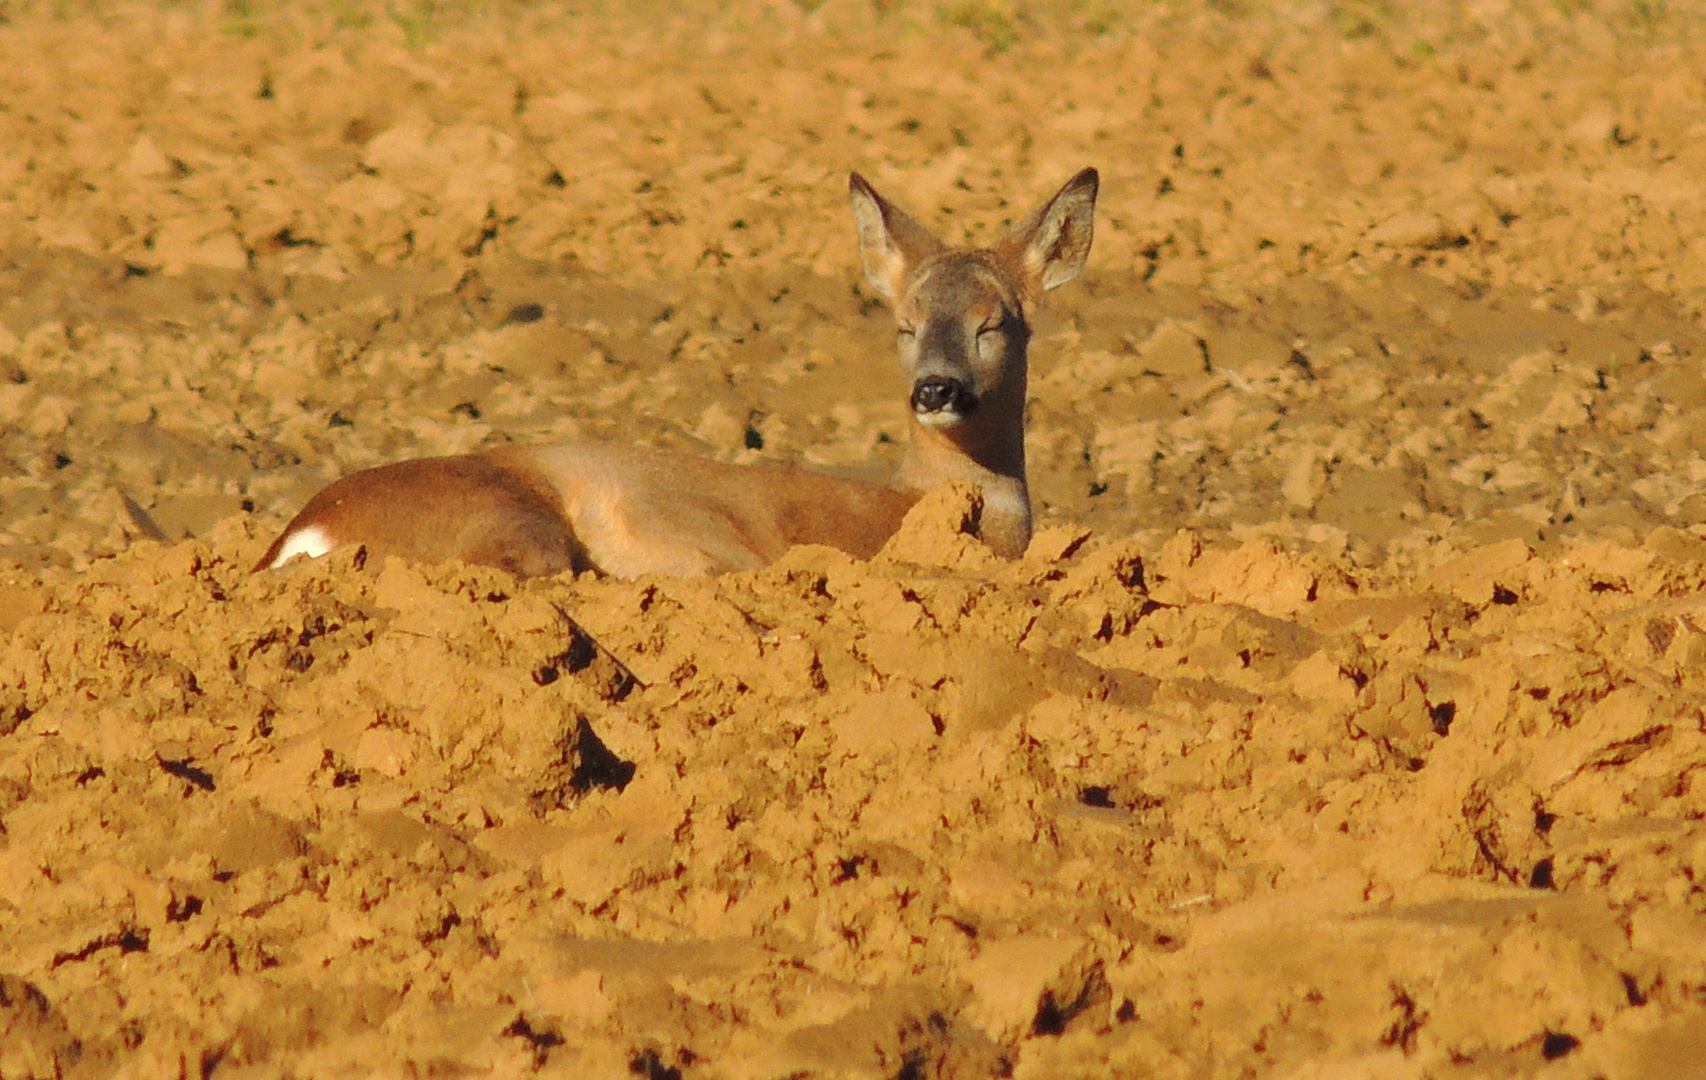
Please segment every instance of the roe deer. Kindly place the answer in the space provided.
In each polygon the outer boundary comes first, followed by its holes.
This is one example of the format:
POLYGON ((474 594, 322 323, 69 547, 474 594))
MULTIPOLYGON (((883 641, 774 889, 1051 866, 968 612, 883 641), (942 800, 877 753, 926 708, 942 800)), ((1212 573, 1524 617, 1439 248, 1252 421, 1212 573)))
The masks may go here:
POLYGON ((709 459, 604 443, 512 446, 472 455, 411 460, 361 471, 334 482, 311 500, 270 547, 256 569, 277 567, 300 553, 315 557, 347 544, 428 562, 455 558, 528 576, 593 569, 625 579, 645 574, 704 575, 765 566, 796 544, 824 544, 864 559, 876 553, 924 492, 948 480, 967 480, 983 489, 980 535, 993 551, 1008 558, 1023 554, 1033 530, 1023 447, 1028 341, 1040 296, 1078 275, 1091 247, 1098 174, 1086 168, 989 249, 950 248, 853 173, 850 190, 865 278, 891 305, 898 324, 899 352, 912 380, 910 442, 889 488, 779 465, 732 465, 709 459))

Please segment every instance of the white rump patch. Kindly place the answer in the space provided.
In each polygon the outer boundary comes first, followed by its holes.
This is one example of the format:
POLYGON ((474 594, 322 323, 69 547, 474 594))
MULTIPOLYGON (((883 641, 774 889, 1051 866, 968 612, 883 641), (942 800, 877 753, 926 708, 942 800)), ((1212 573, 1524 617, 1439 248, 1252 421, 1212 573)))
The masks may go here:
POLYGON ((270 565, 268 569, 276 569, 298 555, 317 558, 330 552, 337 546, 329 534, 320 525, 309 525, 290 534, 281 547, 277 556, 270 565))

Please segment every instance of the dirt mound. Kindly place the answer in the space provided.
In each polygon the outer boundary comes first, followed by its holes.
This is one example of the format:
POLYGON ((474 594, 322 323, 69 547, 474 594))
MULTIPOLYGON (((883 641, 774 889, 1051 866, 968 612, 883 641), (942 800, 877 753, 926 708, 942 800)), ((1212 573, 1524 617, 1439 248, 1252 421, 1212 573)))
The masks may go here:
POLYGON ((570 16, 420 6, 22 13, 0 31, 0 117, 15 148, 0 171, 0 883, 0 1076, 525 1073, 589 1076, 1675 1076, 1706 1055, 1702 905, 1706 518, 1702 368, 1701 33, 1686 11, 1484 6, 1404 18, 1361 6, 1130 14, 1102 7, 830 3, 570 16), (964 533, 955 493, 928 500, 873 561, 803 547, 766 571, 701 581, 513 580, 496 571, 333 557, 258 576, 246 571, 307 493, 353 467, 522 439, 597 436, 881 477, 905 428, 887 315, 858 285, 844 174, 855 167, 946 234, 981 239, 1088 163, 1104 175, 1092 268, 1045 311, 1034 348, 1030 458, 1042 529, 1023 560, 1000 562, 964 533), (140 542, 126 496, 175 539, 140 542))

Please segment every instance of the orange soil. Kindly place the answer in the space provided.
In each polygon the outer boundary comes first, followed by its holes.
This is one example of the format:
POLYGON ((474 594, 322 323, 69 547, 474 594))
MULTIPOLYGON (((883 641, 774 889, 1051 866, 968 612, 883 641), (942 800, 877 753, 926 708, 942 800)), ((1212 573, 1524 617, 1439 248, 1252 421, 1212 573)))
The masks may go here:
POLYGON ((1706 1058, 1706 789, 1692 786, 1706 753, 1706 370, 1706 91, 1699 25, 1661 8, 1488 4, 1410 21, 1349 5, 1216 13, 961 5, 757 4, 686 17, 644 7, 598 15, 355 19, 162 6, 83 15, 19 14, 0 41, 0 663, 0 1076, 766 1076, 1673 1077, 1706 1058), (946 234, 979 240, 1088 163, 1104 175, 1092 269, 1052 298, 1035 340, 1030 455, 1042 529, 1025 559, 1005 564, 958 531, 961 492, 932 499, 871 563, 808 547, 767 571, 702 581, 511 580, 495 571, 330 559, 248 575, 275 529, 326 479, 386 459, 583 435, 881 476, 905 427, 886 314, 858 283, 844 175, 853 167, 946 234), (138 502, 177 542, 140 541, 122 498, 138 502))

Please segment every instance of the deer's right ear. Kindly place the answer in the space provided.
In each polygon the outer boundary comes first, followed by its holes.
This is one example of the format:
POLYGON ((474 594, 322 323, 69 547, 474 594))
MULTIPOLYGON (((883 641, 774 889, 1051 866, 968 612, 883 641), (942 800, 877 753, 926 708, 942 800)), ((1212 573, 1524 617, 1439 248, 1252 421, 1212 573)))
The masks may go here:
POLYGON ((850 177, 849 187, 865 279, 884 297, 893 303, 901 292, 907 273, 918 262, 944 246, 923 226, 882 198, 862 176, 854 172, 850 177))

